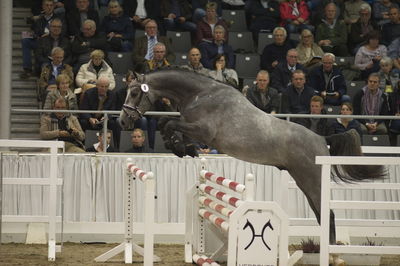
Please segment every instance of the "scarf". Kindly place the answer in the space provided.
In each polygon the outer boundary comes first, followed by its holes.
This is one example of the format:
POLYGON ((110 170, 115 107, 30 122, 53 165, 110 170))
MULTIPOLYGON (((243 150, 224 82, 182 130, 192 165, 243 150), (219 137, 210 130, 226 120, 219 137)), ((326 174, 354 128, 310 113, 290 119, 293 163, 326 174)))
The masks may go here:
MULTIPOLYGON (((382 90, 378 89, 376 94, 375 95, 371 93, 367 86, 366 85, 363 89, 364 95, 362 98, 362 115, 379 115, 379 111, 382 104, 382 90)), ((373 121, 372 119, 371 122, 373 121)))
POLYGON ((292 9, 292 15, 296 17, 299 17, 300 13, 299 12, 298 7, 296 2, 292 3, 294 4, 289 4, 289 5, 292 9))

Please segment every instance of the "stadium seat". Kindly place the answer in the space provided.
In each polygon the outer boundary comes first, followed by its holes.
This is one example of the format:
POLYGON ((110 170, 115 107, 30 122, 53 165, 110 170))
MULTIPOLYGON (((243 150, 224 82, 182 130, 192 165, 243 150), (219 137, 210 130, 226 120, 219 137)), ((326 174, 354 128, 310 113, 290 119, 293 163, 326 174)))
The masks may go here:
MULTIPOLYGON (((98 142, 98 140, 97 133, 100 131, 96 130, 86 130, 85 133, 85 141, 84 146, 85 144, 85 149, 89 148, 90 147, 94 144, 98 142)), ((110 146, 113 147, 114 147, 114 144, 113 135, 111 131, 111 141, 110 146)))
POLYGON ((227 23, 229 28, 229 32, 234 31, 247 31, 247 27, 246 23, 245 12, 244 10, 222 10, 222 17, 227 23))
POLYGON ((363 146, 390 146, 390 140, 388 135, 364 135, 363 134, 362 139, 363 146))
POLYGON ((274 41, 272 33, 259 33, 258 35, 258 39, 257 50, 258 54, 262 54, 263 51, 266 45, 273 43, 274 41))
POLYGON ((175 65, 186 65, 188 62, 187 52, 183 53, 184 52, 176 52, 175 54, 176 58, 175 61, 175 65))
POLYGON ((355 58, 352 56, 348 56, 350 57, 335 57, 335 62, 338 66, 343 67, 349 67, 354 64, 354 62, 355 58))
POLYGON ((239 77, 244 79, 247 78, 251 78, 255 79, 256 76, 259 70, 260 60, 260 56, 257 54, 236 54, 236 65, 235 69, 239 77))
POLYGON ((230 32, 229 35, 229 43, 232 47, 235 53, 253 53, 254 51, 254 42, 252 37, 252 33, 248 31, 245 31, 241 32, 230 32))
POLYGON ((191 47, 191 39, 190 32, 182 32, 168 31, 167 34, 167 36, 169 39, 173 48, 174 52, 178 52, 187 53, 191 47))
POLYGON ((339 106, 326 106, 325 109, 327 114, 333 115, 335 114, 339 114, 341 109, 341 107, 339 106))
POLYGON ((119 74, 126 74, 129 69, 133 69, 132 57, 132 53, 130 52, 123 52, 125 53, 119 52, 109 52, 108 54, 108 58, 111 64, 114 73, 119 74))
POLYGON ((154 150, 155 153, 171 153, 171 151, 165 148, 164 141, 162 138, 160 131, 156 131, 155 139, 154 150))
POLYGON ((352 101, 354 97, 357 92, 358 91, 366 85, 365 81, 346 81, 347 91, 347 95, 348 95, 351 97, 352 101))
MULTIPOLYGON (((131 136, 133 130, 127 130, 125 131, 121 131, 120 142, 119 147, 119 151, 121 152, 125 152, 131 148, 132 147, 131 136)), ((147 149, 149 149, 148 145, 147 136, 147 131, 144 131, 145 135, 145 140, 144 144, 147 149)))

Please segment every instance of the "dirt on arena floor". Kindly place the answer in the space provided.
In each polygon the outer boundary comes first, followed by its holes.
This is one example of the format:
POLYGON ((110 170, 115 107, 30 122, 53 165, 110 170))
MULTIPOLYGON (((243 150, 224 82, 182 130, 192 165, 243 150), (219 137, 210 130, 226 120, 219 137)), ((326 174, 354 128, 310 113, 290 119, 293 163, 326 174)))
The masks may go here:
MULTIPOLYGON (((94 258, 100 255, 119 244, 90 244, 68 243, 64 243, 61 253, 57 253, 55 262, 51 262, 47 261, 47 245, 4 244, 0 244, 0 265, 4 266, 13 265, 36 265, 40 266, 51 265, 66 265, 70 266, 81 265, 105 266, 124 265, 122 253, 105 263, 98 263, 94 262, 94 258)), ((172 245, 160 244, 155 246, 155 254, 161 257, 162 261, 154 265, 180 266, 189 265, 184 263, 184 249, 183 245, 172 245)), ((380 265, 389 266, 400 265, 400 256, 383 256, 380 265)), ((138 255, 135 255, 133 265, 143 265, 142 257, 138 255)), ((303 264, 295 264, 299 266, 303 264)))

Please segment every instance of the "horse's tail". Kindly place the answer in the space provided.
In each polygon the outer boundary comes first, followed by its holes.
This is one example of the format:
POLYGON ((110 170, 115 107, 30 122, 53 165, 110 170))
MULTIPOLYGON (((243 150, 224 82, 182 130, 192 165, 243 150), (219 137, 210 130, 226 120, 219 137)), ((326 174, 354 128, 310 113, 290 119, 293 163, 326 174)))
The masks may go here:
MULTIPOLYGON (((345 182, 356 182, 367 179, 374 179, 383 178, 386 174, 385 168, 380 165, 332 165, 332 173, 334 177, 336 177, 345 182)), ((331 135, 325 139, 330 147, 329 151, 331 156, 362 156, 361 143, 360 137, 356 130, 352 129, 344 133, 331 135)))

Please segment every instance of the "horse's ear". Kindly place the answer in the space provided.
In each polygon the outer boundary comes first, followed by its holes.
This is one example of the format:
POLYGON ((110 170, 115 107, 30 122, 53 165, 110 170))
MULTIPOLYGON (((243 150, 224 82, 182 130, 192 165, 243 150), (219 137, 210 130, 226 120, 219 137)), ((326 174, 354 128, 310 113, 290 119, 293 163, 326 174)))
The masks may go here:
POLYGON ((134 79, 140 83, 142 83, 144 75, 137 72, 133 72, 134 79))

